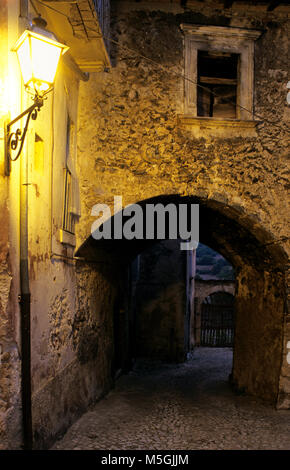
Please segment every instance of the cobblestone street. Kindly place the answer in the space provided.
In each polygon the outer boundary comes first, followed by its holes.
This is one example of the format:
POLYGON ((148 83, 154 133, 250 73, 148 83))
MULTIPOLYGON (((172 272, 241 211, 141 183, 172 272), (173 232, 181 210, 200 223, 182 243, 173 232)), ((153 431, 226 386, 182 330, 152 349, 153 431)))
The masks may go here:
POLYGON ((272 407, 252 397, 233 394, 228 384, 228 376, 231 370, 232 353, 231 349, 200 348, 195 350, 186 363, 175 365, 140 362, 131 373, 119 378, 114 389, 108 395, 85 414, 70 428, 63 438, 55 443, 53 449, 74 449, 85 450, 96 449, 119 450, 125 449, 168 450, 223 449, 290 449, 290 411, 277 411, 272 407))

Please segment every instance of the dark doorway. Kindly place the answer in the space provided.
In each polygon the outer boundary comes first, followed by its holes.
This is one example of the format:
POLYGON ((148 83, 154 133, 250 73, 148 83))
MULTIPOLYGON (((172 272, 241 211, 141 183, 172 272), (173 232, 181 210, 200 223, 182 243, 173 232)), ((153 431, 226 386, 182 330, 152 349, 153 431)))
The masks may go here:
POLYGON ((202 305, 201 314, 201 335, 200 344, 201 346, 220 347, 233 347, 234 339, 234 296, 224 292, 217 292, 207 297, 202 305))

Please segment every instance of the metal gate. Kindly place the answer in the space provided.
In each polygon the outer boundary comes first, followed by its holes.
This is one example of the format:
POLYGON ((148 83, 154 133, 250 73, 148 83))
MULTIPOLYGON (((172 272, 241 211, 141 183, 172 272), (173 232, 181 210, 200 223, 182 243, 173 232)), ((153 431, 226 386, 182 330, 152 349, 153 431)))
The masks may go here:
POLYGON ((233 305, 229 305, 211 304, 203 303, 201 313, 201 333, 200 344, 201 346, 224 347, 232 347, 234 338, 234 309, 233 305))

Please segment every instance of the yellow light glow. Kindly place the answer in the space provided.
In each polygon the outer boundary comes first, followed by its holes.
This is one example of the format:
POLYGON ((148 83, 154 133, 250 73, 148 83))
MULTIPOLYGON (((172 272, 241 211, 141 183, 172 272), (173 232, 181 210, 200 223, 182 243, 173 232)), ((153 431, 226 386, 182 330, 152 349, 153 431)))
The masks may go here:
POLYGON ((21 36, 15 45, 14 50, 17 54, 20 66, 25 87, 40 94, 50 89, 53 85, 60 57, 64 53, 68 50, 68 47, 48 37, 26 30, 21 36))

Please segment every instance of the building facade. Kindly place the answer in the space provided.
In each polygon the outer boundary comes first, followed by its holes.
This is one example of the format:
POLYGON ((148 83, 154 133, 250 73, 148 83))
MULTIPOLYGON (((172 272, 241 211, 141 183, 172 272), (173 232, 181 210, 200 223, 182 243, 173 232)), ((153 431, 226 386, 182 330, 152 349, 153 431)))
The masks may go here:
MULTIPOLYGON (((217 1, 199 2, 141 2, 113 1, 111 14, 112 40, 111 56, 113 67, 105 77, 98 76, 80 89, 81 103, 89 101, 95 105, 94 114, 88 115, 80 105, 80 153, 86 157, 86 167, 81 170, 82 214, 88 214, 79 226, 79 255, 91 260, 101 258, 101 246, 87 235, 94 217, 89 218, 92 205, 103 201, 113 209, 114 194, 122 194, 124 204, 155 202, 198 202, 200 206, 200 241, 223 255, 234 267, 236 275, 236 323, 233 376, 237 387, 285 408, 289 407, 289 365, 287 361, 289 341, 289 321, 286 304, 288 275, 289 231, 287 186, 288 182, 289 109, 287 100, 289 33, 289 7, 282 2, 275 7, 268 2, 228 2, 217 1), (94 192, 89 189, 90 183, 84 179, 87 173, 95 175, 94 192), (99 117, 96 130, 95 120, 96 111, 99 117)), ((129 244, 109 246, 112 252, 116 247, 116 257, 133 257, 145 247, 136 241, 129 244)))

